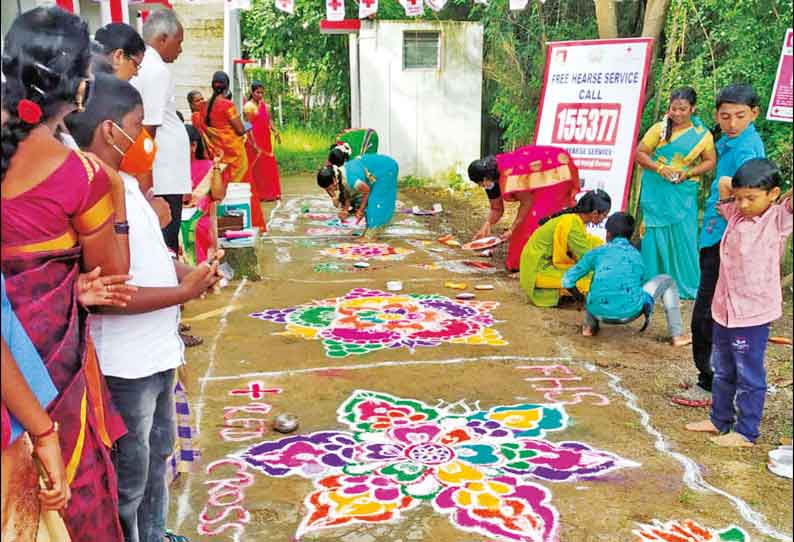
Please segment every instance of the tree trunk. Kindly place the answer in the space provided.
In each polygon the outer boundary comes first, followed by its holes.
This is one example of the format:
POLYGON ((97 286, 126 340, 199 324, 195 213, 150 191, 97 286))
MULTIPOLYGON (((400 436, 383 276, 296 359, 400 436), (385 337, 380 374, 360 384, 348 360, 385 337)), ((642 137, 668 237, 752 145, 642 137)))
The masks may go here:
POLYGON ((595 6, 598 28, 599 38, 604 39, 613 39, 618 37, 617 12, 616 0, 595 0, 595 6))
POLYGON ((655 49, 659 45, 659 41, 665 24, 668 10, 670 4, 670 0, 648 0, 646 7, 642 32, 642 37, 650 37, 654 39, 654 45, 655 49))

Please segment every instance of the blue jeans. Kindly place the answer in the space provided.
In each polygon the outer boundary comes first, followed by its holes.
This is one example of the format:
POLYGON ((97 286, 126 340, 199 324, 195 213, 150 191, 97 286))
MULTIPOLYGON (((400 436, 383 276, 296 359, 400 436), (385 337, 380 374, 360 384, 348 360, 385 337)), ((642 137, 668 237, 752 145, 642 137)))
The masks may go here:
MULTIPOLYGON (((680 300, 676 283, 669 275, 658 275, 644 284, 643 289, 646 294, 648 303, 653 303, 654 305, 660 301, 664 309, 668 327, 668 332, 671 337, 677 337, 683 334, 684 328, 680 308, 680 300)), ((599 319, 586 310, 584 312, 584 321, 586 326, 594 330, 598 330, 600 323, 599 319)), ((637 316, 643 315, 641 311, 637 316)))
POLYGON ((713 330, 711 362, 714 370, 714 377, 712 385, 712 397, 711 422, 722 432, 727 432, 735 425, 734 430, 753 443, 759 437, 759 427, 764 408, 767 385, 764 358, 769 332, 769 324, 740 328, 726 328, 715 322, 713 330), (739 411, 737 418, 734 406, 734 398, 739 411))
POLYGON ((106 377, 113 401, 125 423, 128 432, 115 444, 112 456, 118 480, 119 514, 126 542, 163 542, 168 503, 168 492, 165 480, 168 457, 173 453, 175 442, 174 382, 175 370, 171 369, 139 379, 130 379, 106 377))

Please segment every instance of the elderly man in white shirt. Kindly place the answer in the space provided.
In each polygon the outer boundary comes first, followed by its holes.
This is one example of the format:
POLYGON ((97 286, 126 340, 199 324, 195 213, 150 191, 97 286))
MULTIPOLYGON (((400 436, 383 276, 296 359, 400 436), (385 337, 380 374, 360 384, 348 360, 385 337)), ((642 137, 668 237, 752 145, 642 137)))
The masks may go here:
POLYGON ((171 222, 162 230, 166 244, 173 253, 178 255, 178 235, 181 222, 182 198, 192 190, 190 171, 190 145, 184 124, 177 115, 174 78, 169 65, 176 61, 182 51, 183 29, 174 12, 169 9, 158 9, 150 14, 143 26, 143 39, 148 45, 137 75, 130 82, 141 94, 144 106, 144 126, 155 139, 158 149, 152 172, 152 178, 140 179, 143 190, 153 186, 155 195, 161 196, 168 202, 171 213, 171 222))

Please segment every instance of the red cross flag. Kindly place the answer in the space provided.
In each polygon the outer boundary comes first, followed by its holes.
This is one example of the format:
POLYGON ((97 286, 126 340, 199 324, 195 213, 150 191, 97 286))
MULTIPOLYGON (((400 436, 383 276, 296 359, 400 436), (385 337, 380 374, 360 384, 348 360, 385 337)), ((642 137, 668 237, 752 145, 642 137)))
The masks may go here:
POLYGON ((423 0, 400 0, 400 2, 403 6, 405 10, 406 16, 413 17, 418 16, 423 14, 424 10, 423 0))
POLYGON ((441 11, 445 6, 448 0, 424 0, 429 8, 434 11, 437 12, 441 11))
POLYGON ((295 4, 295 0, 275 0, 275 8, 290 15, 294 15, 295 4))
POLYGON ((359 19, 364 19, 369 17, 373 15, 377 12, 378 8, 378 0, 359 0, 359 19))
POLYGON ((520 11, 525 9, 528 3, 528 0, 510 0, 509 3, 509 9, 512 10, 516 11, 520 11))
POLYGON ((340 21, 344 20, 345 16, 345 9, 344 0, 326 0, 326 6, 327 20, 332 21, 340 21))

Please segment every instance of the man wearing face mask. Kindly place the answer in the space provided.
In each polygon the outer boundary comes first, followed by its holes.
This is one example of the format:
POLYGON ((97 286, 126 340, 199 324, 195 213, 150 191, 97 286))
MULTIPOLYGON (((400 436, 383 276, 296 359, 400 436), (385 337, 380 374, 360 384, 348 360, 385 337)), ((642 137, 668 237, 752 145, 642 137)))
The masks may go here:
POLYGON ((114 226, 129 237, 131 284, 138 288, 124 308, 102 309, 91 316, 90 327, 99 362, 116 406, 124 421, 128 432, 117 441, 112 456, 117 471, 119 516, 126 541, 160 542, 164 539, 167 504, 166 476, 167 459, 173 452, 175 440, 174 399, 174 372, 184 361, 184 348, 178 332, 179 306, 206 293, 219 279, 217 268, 220 254, 208 254, 208 262, 194 268, 172 259, 163 238, 157 216, 144 197, 135 176, 149 170, 159 149, 142 125, 144 116, 140 96, 131 85, 112 76, 97 74, 95 82, 97 92, 84 111, 67 118, 67 126, 80 147, 93 153, 111 168, 118 170, 124 183, 127 221, 114 226))
POLYGON ((538 226, 538 219, 573 204, 573 197, 579 190, 578 170, 566 150, 554 147, 533 145, 520 148, 510 153, 487 156, 469 164, 468 174, 471 181, 481 186, 485 191, 490 203, 490 213, 484 224, 474 236, 474 240, 492 236, 492 228, 501 220, 505 209, 505 202, 519 201, 519 209, 511 226, 500 235, 501 241, 510 241, 505 264, 507 271, 519 271, 521 253, 528 239, 538 226))
POLYGON ((174 254, 178 254, 178 240, 181 217, 183 195, 191 193, 190 160, 190 146, 183 123, 177 116, 174 78, 169 65, 176 61, 182 51, 183 29, 174 12, 169 9, 158 9, 150 14, 143 26, 142 36, 147 47, 137 75, 129 81, 142 95, 144 110, 143 126, 155 140, 159 149, 150 174, 145 172, 139 176, 144 193, 152 186, 156 195, 161 196, 169 203, 172 221, 162 229, 166 244, 174 254))

